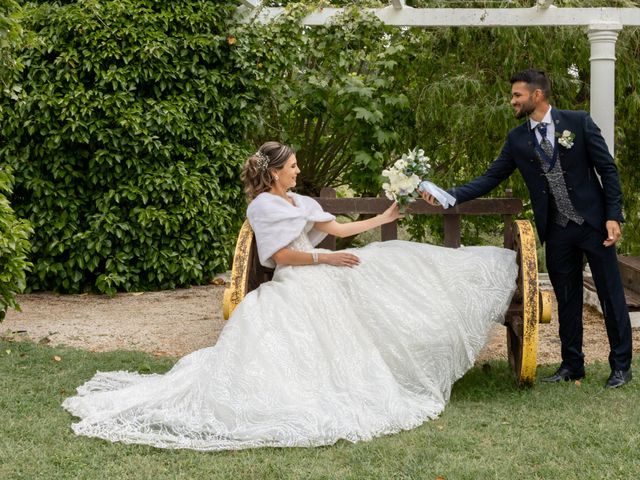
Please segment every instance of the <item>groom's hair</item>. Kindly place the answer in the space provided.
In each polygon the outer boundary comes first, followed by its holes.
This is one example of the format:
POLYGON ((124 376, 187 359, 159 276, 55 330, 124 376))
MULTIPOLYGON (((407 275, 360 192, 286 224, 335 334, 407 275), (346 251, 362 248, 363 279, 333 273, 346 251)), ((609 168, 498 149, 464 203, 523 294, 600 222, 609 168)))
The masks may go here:
POLYGON ((542 92, 546 100, 549 100, 551 92, 550 82, 544 71, 536 69, 527 69, 513 75, 510 80, 511 84, 518 82, 524 82, 528 84, 531 90, 540 89, 542 92))

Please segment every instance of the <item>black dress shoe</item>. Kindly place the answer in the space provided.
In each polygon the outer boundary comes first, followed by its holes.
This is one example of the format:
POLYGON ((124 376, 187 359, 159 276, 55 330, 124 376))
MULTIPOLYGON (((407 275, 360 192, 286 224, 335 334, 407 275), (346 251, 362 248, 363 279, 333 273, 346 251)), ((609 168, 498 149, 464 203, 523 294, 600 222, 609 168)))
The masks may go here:
POLYGON ((625 370, 614 370, 609 377, 605 385, 605 388, 616 388, 624 385, 629 382, 632 378, 632 374, 631 369, 625 370))
POLYGON ((578 372, 577 373, 561 366, 552 376, 542 378, 542 382, 552 382, 550 383, 565 381, 573 380, 577 380, 581 379, 585 377, 584 371, 578 372))

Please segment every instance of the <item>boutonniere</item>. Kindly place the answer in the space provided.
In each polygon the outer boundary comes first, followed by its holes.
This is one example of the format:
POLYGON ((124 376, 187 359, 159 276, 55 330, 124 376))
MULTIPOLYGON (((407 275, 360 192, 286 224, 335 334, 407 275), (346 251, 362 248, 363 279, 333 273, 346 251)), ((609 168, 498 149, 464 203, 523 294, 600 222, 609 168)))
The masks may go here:
POLYGON ((574 144, 575 134, 572 132, 568 130, 564 130, 561 135, 557 135, 559 144, 567 149, 571 149, 574 144))

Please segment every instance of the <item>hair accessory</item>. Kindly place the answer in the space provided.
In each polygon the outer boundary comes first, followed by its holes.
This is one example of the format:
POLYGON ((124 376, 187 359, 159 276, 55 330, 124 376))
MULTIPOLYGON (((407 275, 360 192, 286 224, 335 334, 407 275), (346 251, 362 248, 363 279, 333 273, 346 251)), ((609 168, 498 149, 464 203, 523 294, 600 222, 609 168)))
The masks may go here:
POLYGON ((269 163, 269 159, 263 152, 259 150, 253 155, 258 158, 257 162, 256 162, 259 169, 263 171, 266 171, 269 163))

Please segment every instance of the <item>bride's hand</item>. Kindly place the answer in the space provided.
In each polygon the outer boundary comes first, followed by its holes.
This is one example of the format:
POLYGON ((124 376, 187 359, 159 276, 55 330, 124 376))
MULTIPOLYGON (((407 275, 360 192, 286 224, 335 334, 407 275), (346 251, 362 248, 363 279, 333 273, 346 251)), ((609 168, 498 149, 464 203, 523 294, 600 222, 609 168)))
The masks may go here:
POLYGON ((394 201, 389 208, 387 208, 384 212, 379 215, 380 219, 383 220, 383 224, 389 223, 396 220, 401 217, 401 216, 397 202, 394 201))
POLYGON ((324 263, 335 266, 340 266, 353 267, 359 265, 360 259, 356 255, 346 252, 338 252, 332 253, 322 254, 322 263, 324 263))

